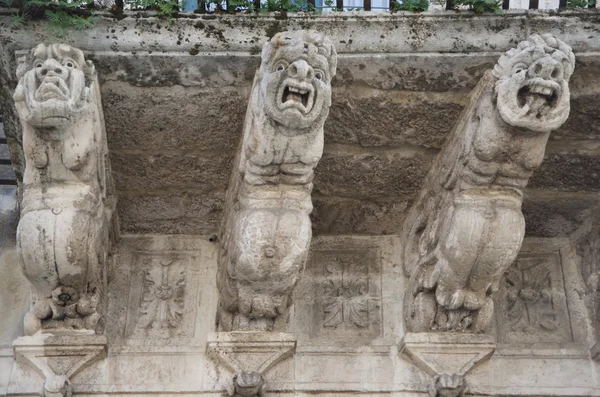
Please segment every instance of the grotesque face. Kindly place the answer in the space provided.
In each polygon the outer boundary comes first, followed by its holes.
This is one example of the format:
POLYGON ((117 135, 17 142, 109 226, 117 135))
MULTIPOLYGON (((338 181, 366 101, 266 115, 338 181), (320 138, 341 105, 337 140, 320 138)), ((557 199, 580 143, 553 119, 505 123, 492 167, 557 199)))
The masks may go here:
POLYGON ((494 69, 494 74, 498 79, 495 90, 497 97, 497 105, 500 115, 506 123, 540 132, 551 131, 561 126, 568 117, 570 106, 570 94, 568 84, 569 79, 574 69, 575 58, 570 47, 566 44, 550 35, 532 35, 527 40, 520 43, 516 49, 511 49, 501 57, 494 69))
POLYGON ((268 116, 277 123, 292 129, 305 129, 310 127, 317 121, 324 121, 331 103, 331 81, 335 74, 336 66, 336 52, 329 39, 317 33, 308 31, 278 33, 263 47, 260 75, 260 93, 268 116))
POLYGON ((17 109, 21 118, 36 127, 57 127, 73 121, 80 117, 88 107, 90 99, 90 86, 94 69, 90 60, 86 62, 81 51, 65 44, 52 44, 48 46, 40 43, 27 57, 20 59, 20 64, 16 71, 19 81, 14 97, 17 109))

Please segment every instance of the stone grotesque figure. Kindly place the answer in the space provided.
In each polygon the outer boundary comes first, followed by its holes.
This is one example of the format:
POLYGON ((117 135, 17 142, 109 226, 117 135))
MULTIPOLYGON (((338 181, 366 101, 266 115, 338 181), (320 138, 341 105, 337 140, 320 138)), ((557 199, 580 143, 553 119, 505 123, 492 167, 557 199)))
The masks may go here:
POLYGON ((308 31, 280 32, 264 45, 261 65, 256 75, 246 118, 243 141, 229 189, 223 228, 218 279, 220 294, 219 321, 221 330, 272 330, 276 320, 291 304, 290 297, 300 271, 305 263, 311 238, 311 224, 309 215, 312 210, 311 193, 314 168, 321 157, 323 149, 323 126, 331 104, 331 81, 336 71, 336 52, 331 42, 323 35, 308 31))
POLYGON ((568 83, 576 62, 570 46, 550 35, 533 35, 501 57, 492 72, 487 72, 471 95, 470 102, 427 176, 424 186, 404 225, 404 268, 410 279, 405 301, 405 317, 408 331, 456 331, 485 332, 493 312, 492 292, 496 290, 502 275, 516 258, 524 238, 525 224, 521 209, 523 192, 533 171, 541 164, 549 134, 564 123, 569 114, 570 93, 568 83))
POLYGON ((21 59, 17 71, 19 81, 14 98, 23 128, 23 142, 26 165, 23 180, 23 196, 21 206, 21 217, 17 232, 18 249, 24 273, 33 286, 32 310, 25 315, 25 333, 29 335, 45 328, 80 329, 94 330, 101 316, 98 307, 102 300, 103 270, 109 247, 109 227, 114 207, 108 167, 108 157, 98 82, 92 62, 86 61, 82 51, 65 44, 40 44, 27 56, 21 59))

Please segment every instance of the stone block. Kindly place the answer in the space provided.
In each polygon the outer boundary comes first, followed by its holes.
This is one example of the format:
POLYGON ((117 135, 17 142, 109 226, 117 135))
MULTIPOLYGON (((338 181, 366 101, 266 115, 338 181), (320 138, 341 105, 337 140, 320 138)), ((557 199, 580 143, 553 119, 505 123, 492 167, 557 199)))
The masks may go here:
POLYGON ((0 160, 10 160, 10 153, 7 145, 3 144, 0 144, 0 160))
POLYGON ((600 190, 600 162, 594 153, 577 152, 573 152, 551 153, 547 153, 539 169, 534 173, 529 182, 528 187, 532 188, 553 190, 560 191, 596 191, 600 190))
POLYGON ((512 349, 514 354, 534 354, 538 350, 554 351, 558 355, 563 348, 578 349, 586 355, 590 326, 582 293, 586 288, 578 269, 574 254, 575 250, 569 238, 527 238, 524 242, 516 261, 505 273, 500 281, 498 292, 494 294, 495 319, 498 344, 512 349), (529 348, 518 351, 522 347, 529 348))
POLYGON ((313 201, 314 209, 311 215, 314 235, 339 234, 387 235, 397 233, 403 222, 412 200, 401 197, 390 198, 386 200, 363 200, 313 195, 313 201))
POLYGON ((103 71, 102 76, 104 81, 118 81, 140 87, 168 87, 179 86, 184 87, 215 88, 251 85, 255 69, 258 65, 258 59, 250 55, 233 53, 199 54, 200 43, 191 44, 189 39, 183 39, 177 50, 186 52, 191 56, 172 56, 168 54, 149 51, 114 52, 110 51, 93 57, 98 67, 103 71))
POLYGON ((121 82, 107 82, 102 87, 103 100, 110 151, 148 151, 154 153, 174 152, 179 153, 233 151, 241 138, 248 94, 232 89, 225 91, 208 91, 197 88, 188 88, 180 86, 155 88, 140 88, 121 82))
POLYGON ((401 333, 400 318, 395 315, 402 310, 397 304, 403 291, 399 285, 401 275, 395 271, 395 246, 393 238, 386 237, 330 236, 314 237, 306 268, 298 283, 297 289, 294 294, 294 315, 290 321, 291 329, 298 333, 299 343, 303 346, 313 346, 308 350, 333 348, 339 350, 343 346, 351 346, 382 345, 391 342, 396 336, 384 330, 396 330, 401 333))
POLYGON ((116 252, 116 263, 111 278, 111 291, 113 298, 109 306, 107 334, 112 346, 123 348, 135 346, 140 346, 138 353, 159 353, 161 348, 172 349, 173 354, 184 346, 199 349, 208 332, 214 329, 214 320, 217 306, 216 297, 216 256, 217 246, 206 239, 195 236, 178 236, 122 237, 116 252))
POLYGON ((16 178, 14 170, 12 166, 13 165, 4 165, 0 164, 0 179, 2 179, 15 180, 16 178))
MULTIPOLYGON (((571 107, 569 117, 563 126, 557 130, 551 133, 551 139, 558 140, 565 140, 569 139, 576 140, 596 140, 600 138, 600 123, 597 122, 597 117, 598 108, 597 104, 600 99, 600 94, 591 94, 587 95, 574 95, 571 100, 571 107)), ((600 82, 597 82, 595 86, 600 87, 600 82)))
POLYGON ((329 118, 325 125, 325 143, 359 144, 364 147, 374 146, 379 147, 396 147, 408 144, 418 146, 440 148, 457 120, 462 110, 462 103, 467 95, 453 94, 417 94, 405 91, 391 91, 381 92, 370 95, 367 90, 351 87, 344 92, 335 91, 329 118))
POLYGON ((118 191, 156 192, 193 191, 197 193, 205 193, 216 190, 223 191, 227 185, 233 161, 233 156, 216 153, 210 154, 159 154, 153 155, 129 154, 113 151, 111 155, 112 168, 116 186, 118 191))
POLYGON ((590 218, 595 211, 597 211, 597 207, 600 202, 597 196, 593 193, 581 193, 549 195, 530 189, 526 191, 522 208, 525 219, 526 231, 526 236, 531 237, 564 237, 569 235, 582 225, 585 220, 590 218))
POLYGON ((416 194, 433 161, 436 150, 415 152, 411 150, 365 152, 357 154, 350 150, 344 151, 336 151, 326 148, 325 152, 315 171, 314 191, 322 195, 370 199, 374 197, 384 197, 410 195, 416 194))
POLYGON ((153 233, 176 234, 212 234, 217 232, 221 221, 224 193, 212 192, 208 194, 196 195, 195 194, 138 196, 122 195, 119 199, 117 206, 122 231, 128 233, 153 233))

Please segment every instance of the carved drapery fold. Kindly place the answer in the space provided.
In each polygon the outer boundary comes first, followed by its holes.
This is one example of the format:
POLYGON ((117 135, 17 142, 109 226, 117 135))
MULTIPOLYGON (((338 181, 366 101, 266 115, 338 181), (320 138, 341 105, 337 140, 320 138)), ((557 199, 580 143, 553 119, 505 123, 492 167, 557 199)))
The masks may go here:
POLYGON ((501 276, 515 260, 524 238, 525 224, 521 209, 523 190, 534 170, 541 164, 549 134, 563 124, 569 115, 570 96, 568 83, 575 66, 575 58, 570 46, 550 35, 533 35, 501 57, 492 71, 488 71, 471 94, 469 103, 432 167, 416 202, 411 209, 403 227, 404 252, 403 257, 404 269, 410 280, 404 303, 407 330, 412 332, 449 331, 486 332, 493 314, 493 302, 490 296, 497 289, 501 276))
POLYGON ((85 58, 82 51, 65 44, 40 44, 19 61, 17 72, 19 82, 14 95, 15 104, 23 127, 23 142, 26 164, 23 179, 23 196, 21 206, 21 217, 17 232, 17 245, 24 274, 32 285, 32 307, 25 317, 25 334, 31 335, 43 329, 57 329, 101 331, 105 289, 105 268, 112 239, 116 229, 113 215, 115 206, 99 87, 93 63, 85 58))
POLYGON ((263 46, 261 66, 256 75, 246 116, 243 140, 231 178, 221 236, 218 282, 220 294, 219 320, 220 330, 274 330, 276 319, 281 318, 291 304, 291 294, 301 269, 305 264, 312 235, 309 215, 312 210, 311 194, 314 169, 323 153, 323 126, 331 104, 331 82, 336 70, 336 52, 330 40, 319 33, 308 31, 280 32, 263 46))

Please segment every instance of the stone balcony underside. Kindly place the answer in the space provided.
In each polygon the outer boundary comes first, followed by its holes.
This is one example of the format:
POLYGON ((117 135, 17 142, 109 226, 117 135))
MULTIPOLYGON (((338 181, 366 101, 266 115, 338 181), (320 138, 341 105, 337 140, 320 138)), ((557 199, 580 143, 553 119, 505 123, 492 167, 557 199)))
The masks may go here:
MULTIPOLYGON (((165 233, 210 234, 218 230, 232 162, 242 134, 243 119, 255 70, 259 63, 259 48, 265 40, 280 30, 313 29, 329 34, 340 53, 338 71, 333 84, 333 104, 325 128, 325 152, 315 172, 313 225, 315 234, 396 234, 434 158, 464 106, 467 95, 487 68, 491 68, 498 56, 530 33, 551 33, 569 42, 577 57, 577 68, 571 80, 572 104, 570 117, 564 126, 552 134, 544 162, 529 182, 524 207, 528 236, 552 237, 570 235, 597 204, 600 174, 600 126, 597 122, 597 111, 600 101, 600 13, 593 11, 582 13, 510 13, 504 18, 449 13, 417 15, 393 15, 341 14, 324 17, 290 16, 286 18, 231 16, 225 17, 195 16, 179 19, 172 24, 143 15, 118 21, 102 18, 83 34, 74 34, 67 41, 89 52, 98 70, 122 231, 126 233, 165 233)), ((6 129, 18 178, 23 164, 18 126, 10 98, 16 85, 15 56, 39 42, 55 39, 42 24, 29 24, 25 30, 8 30, 9 16, 3 16, 0 36, 3 40, 0 105, 5 113, 6 129)))
MULTIPOLYGON (((294 353, 266 373, 268 395, 292 396, 427 396, 438 354, 473 353, 450 343, 406 337, 401 303, 407 286, 400 259, 401 244, 397 235, 433 161, 479 79, 504 52, 532 33, 552 33, 570 44, 578 60, 571 81, 571 117, 551 136, 544 161, 529 182, 524 203, 527 236, 512 271, 512 284, 503 282, 493 301, 497 308, 492 332, 498 346, 490 359, 490 347, 466 359, 467 382, 471 395, 534 396, 587 396, 600 394, 599 365, 592 360, 595 314, 585 310, 591 293, 584 284, 598 264, 598 198, 600 171, 600 27, 600 12, 579 13, 510 13, 504 18, 455 13, 395 15, 342 14, 314 17, 189 16, 170 24, 143 14, 118 21, 101 17, 91 29, 62 40, 86 51, 98 71, 121 228, 124 234, 114 252, 114 264, 108 273, 107 358, 72 375, 75 395, 190 395, 223 396, 230 370, 219 367, 207 349, 268 354, 294 346, 294 353), (333 102, 325 128, 325 152, 315 171, 313 226, 315 233, 308 262, 294 293, 294 308, 283 343, 258 338, 242 345, 212 337, 217 306, 216 273, 219 244, 213 241, 221 220, 232 163, 238 149, 253 77, 260 61, 260 46, 278 31, 312 28, 329 36, 338 50, 338 69, 333 84, 333 102), (149 310, 140 303, 157 301, 146 287, 159 281, 166 288, 176 284, 182 299, 166 300, 159 306, 180 314, 167 319, 165 310, 149 310), (525 299, 531 292, 548 293, 552 300, 525 299), (408 360, 407 356, 433 366, 430 371, 408 360), (520 316, 519 307, 535 315, 520 316), (508 304, 516 293, 517 305, 508 304)), ((20 272, 13 239, 0 236, 0 274, 5 281, 0 292, 0 316, 8 326, 0 327, 0 395, 38 395, 42 380, 22 358, 37 351, 11 342, 24 332, 20 322, 27 305, 28 286, 20 272)), ((12 98, 16 83, 16 58, 38 44, 60 41, 41 24, 30 23, 25 30, 8 30, 9 15, 0 16, 0 106, 17 179, 23 179, 22 140, 12 98)), ((13 191, 5 201, 0 193, 0 225, 14 235, 16 199, 13 191)))

